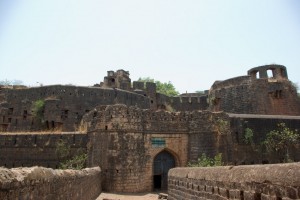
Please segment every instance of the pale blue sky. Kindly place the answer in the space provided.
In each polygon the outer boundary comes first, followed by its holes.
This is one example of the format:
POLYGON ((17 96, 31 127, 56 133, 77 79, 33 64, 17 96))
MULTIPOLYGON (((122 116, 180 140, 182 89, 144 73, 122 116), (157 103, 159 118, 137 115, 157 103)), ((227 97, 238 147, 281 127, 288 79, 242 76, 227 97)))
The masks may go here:
POLYGON ((9 79, 16 79, 21 80, 28 85, 36 85, 36 81, 45 85, 52 84, 71 84, 86 86, 101 82, 108 70, 124 69, 130 71, 132 81, 142 77, 151 77, 161 81, 171 81, 180 92, 209 89, 215 80, 223 80, 242 75, 246 75, 248 69, 262 65, 275 63, 287 66, 289 79, 300 84, 300 0, 294 0, 187 0, 83 0, 79 1, 47 0, 0 0, 0 80, 9 79))

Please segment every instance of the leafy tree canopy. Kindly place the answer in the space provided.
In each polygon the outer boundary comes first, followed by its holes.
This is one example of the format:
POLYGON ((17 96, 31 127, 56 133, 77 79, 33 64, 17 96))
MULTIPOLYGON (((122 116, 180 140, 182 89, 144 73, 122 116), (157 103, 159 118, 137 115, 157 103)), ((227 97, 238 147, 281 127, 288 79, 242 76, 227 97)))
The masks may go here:
POLYGON ((160 94, 164 94, 168 96, 175 96, 179 95, 179 93, 174 86, 169 80, 169 82, 165 82, 165 83, 159 81, 155 81, 155 80, 149 77, 144 77, 146 78, 139 78, 138 81, 145 82, 152 82, 156 83, 157 92, 162 93, 160 94))
POLYGON ((297 131, 294 131, 286 127, 285 123, 279 123, 278 125, 278 129, 276 130, 270 131, 267 135, 267 137, 264 143, 266 146, 268 151, 274 151, 280 153, 282 153, 284 158, 283 161, 287 162, 291 161, 289 155, 289 151, 294 145, 299 144, 300 135, 299 135, 297 131))

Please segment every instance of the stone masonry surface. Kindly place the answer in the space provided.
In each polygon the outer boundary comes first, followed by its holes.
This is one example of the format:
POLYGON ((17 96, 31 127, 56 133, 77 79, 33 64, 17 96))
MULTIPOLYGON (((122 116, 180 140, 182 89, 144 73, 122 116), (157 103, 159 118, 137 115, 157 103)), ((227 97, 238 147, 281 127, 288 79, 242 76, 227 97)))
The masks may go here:
POLYGON ((46 200, 92 200, 97 198, 101 192, 101 171, 99 167, 92 168, 88 168, 81 170, 54 170, 49 168, 37 167, 33 167, 29 168, 14 168, 10 169, 4 168, 0 168, 0 199, 3 200, 22 199, 31 200, 35 199, 46 200))
POLYGON ((286 199, 300 199, 300 163, 291 163, 289 164, 280 164, 260 165, 215 167, 199 168, 175 168, 170 170, 168 176, 169 187, 168 190, 169 195, 168 199, 175 200, 192 199, 218 199, 222 200, 229 199, 257 200, 286 199))

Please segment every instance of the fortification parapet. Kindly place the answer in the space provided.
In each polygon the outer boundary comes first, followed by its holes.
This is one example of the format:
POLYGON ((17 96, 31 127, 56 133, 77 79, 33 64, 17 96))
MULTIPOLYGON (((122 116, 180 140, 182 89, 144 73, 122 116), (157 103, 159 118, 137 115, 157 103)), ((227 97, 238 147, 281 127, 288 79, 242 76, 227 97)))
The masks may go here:
POLYGON ((125 90, 109 88, 89 87, 66 86, 58 85, 51 86, 22 89, 6 89, 0 90, 4 97, 0 105, 0 131, 26 131, 49 130, 72 131, 76 130, 83 115, 91 110, 98 105, 110 105, 118 103, 129 105, 135 105, 141 108, 150 108, 150 101, 149 97, 125 90), (43 102, 43 107, 41 107, 41 119, 44 123, 40 125, 33 112, 34 103, 39 100, 43 102))
POLYGON ((215 82, 211 88, 208 96, 209 108, 212 111, 223 111, 233 113, 265 114, 276 115, 300 115, 300 105, 296 90, 292 83, 287 78, 286 68, 281 65, 268 65, 250 69, 248 72, 249 76, 243 76, 221 81, 215 82), (272 76, 268 77, 268 70, 272 71, 272 76), (257 78, 256 73, 259 73, 261 77, 257 78))
POLYGON ((96 199, 102 191, 101 186, 101 171, 99 167, 92 168, 88 168, 81 170, 55 170, 36 166, 29 168, 16 168, 10 169, 4 168, 0 168, 0 199, 4 200, 15 199, 62 199, 83 200, 96 199))
POLYGON ((270 65, 266 65, 253 68, 248 71, 248 75, 255 79, 258 78, 273 78, 278 80, 287 79, 288 79, 287 71, 285 66, 281 65, 274 64, 270 65))
POLYGON ((211 88, 212 89, 217 89, 231 87, 237 85, 248 85, 251 81, 251 76, 240 76, 232 78, 222 81, 215 81, 211 88))

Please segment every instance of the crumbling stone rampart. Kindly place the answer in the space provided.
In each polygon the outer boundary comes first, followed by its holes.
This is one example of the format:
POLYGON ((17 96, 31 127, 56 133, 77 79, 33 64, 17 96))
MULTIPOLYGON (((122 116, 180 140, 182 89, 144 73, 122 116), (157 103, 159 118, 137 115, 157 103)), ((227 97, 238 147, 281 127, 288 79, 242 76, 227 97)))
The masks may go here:
POLYGON ((170 170, 168 176, 168 199, 174 200, 177 199, 240 199, 248 200, 265 199, 300 199, 300 163, 292 163, 290 164, 255 165, 249 166, 233 166, 219 167, 197 168, 175 168, 170 170))
POLYGON ((58 143, 61 139, 66 145, 70 146, 70 155, 71 157, 77 154, 79 150, 85 152, 87 147, 87 134, 79 133, 50 133, 4 133, 0 134, 0 166, 11 167, 28 167, 37 165, 45 167, 58 168, 60 162, 56 152, 57 141, 58 143))
POLYGON ((92 168, 88 168, 81 170, 54 170, 49 168, 35 167, 29 168, 14 168, 10 169, 4 168, 0 168, 0 200, 24 199, 33 200, 37 199, 66 200, 88 200, 95 199, 101 192, 101 171, 99 167, 92 168))
POLYGON ((230 113, 249 114, 281 115, 300 115, 300 101, 295 87, 287 78, 286 72, 284 69, 281 73, 281 68, 273 68, 274 77, 268 77, 266 74, 269 66, 263 66, 256 68, 249 72, 250 75, 246 76, 237 77, 223 81, 216 81, 211 88, 208 95, 209 109, 212 111, 222 111, 230 113), (256 78, 255 71, 257 74, 259 69, 263 77, 256 78))

